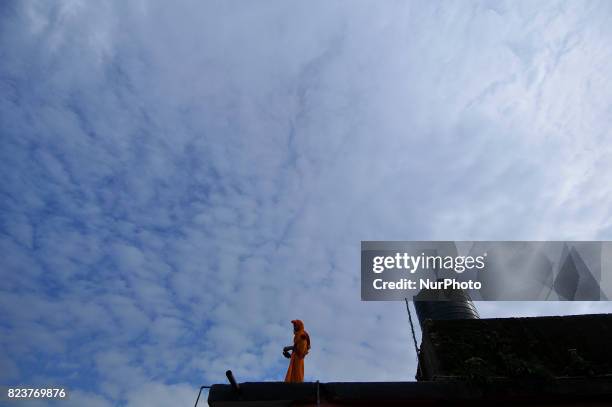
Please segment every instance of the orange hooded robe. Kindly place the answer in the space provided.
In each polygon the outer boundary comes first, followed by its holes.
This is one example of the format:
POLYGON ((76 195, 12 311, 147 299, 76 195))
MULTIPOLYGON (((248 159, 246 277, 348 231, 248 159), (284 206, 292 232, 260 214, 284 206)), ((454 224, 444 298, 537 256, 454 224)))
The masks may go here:
POLYGON ((292 320, 294 328, 294 341, 293 339, 294 348, 292 352, 289 366, 285 378, 285 382, 304 382, 304 359, 310 348, 310 339, 308 334, 304 329, 304 323, 300 320, 292 320))

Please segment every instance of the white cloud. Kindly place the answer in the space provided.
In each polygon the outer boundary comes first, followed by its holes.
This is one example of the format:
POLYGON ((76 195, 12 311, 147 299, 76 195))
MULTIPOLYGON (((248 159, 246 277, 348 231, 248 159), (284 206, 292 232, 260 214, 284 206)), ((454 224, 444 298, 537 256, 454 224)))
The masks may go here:
POLYGON ((153 382, 133 391, 128 394, 126 406, 157 406, 162 407, 172 405, 190 405, 194 403, 199 389, 195 387, 182 384, 168 385, 153 382))

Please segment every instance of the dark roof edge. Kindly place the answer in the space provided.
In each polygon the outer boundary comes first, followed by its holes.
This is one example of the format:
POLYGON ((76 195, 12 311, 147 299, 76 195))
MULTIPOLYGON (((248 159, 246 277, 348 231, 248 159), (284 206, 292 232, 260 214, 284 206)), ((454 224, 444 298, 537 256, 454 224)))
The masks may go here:
POLYGON ((230 385, 220 384, 213 385, 209 393, 209 403, 235 401, 269 401, 288 400, 302 402, 316 402, 317 390, 322 400, 335 401, 364 401, 368 400, 387 401, 417 401, 422 400, 441 401, 496 400, 565 400, 577 398, 584 400, 590 399, 599 400, 612 400, 612 376, 601 377, 567 378, 541 381, 537 380, 501 380, 488 383, 472 383, 461 381, 390 382, 337 382, 319 383, 317 388, 317 383, 247 382, 240 384, 241 394, 234 392, 230 385))

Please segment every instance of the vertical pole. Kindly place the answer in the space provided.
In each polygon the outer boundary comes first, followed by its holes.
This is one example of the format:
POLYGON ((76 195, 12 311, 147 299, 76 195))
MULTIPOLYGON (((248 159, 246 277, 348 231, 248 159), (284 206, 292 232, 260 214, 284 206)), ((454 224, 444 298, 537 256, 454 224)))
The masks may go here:
POLYGON ((408 300, 409 299, 405 298, 406 307, 409 319, 410 326, 416 355, 417 359, 417 379, 422 376, 421 372, 420 359, 420 351, 417 342, 415 332, 408 300))
POLYGON ((419 351, 417 342, 415 334, 415 330, 414 328, 410 310, 408 300, 409 299, 405 298, 406 307, 408 314, 410 326, 416 354, 419 355, 419 351))

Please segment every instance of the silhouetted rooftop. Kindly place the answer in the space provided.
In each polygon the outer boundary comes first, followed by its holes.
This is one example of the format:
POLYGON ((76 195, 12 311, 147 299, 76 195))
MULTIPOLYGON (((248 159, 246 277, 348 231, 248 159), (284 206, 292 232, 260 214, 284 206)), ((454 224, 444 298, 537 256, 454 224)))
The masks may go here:
POLYGON ((612 374, 612 314, 491 319, 449 320, 427 320, 423 325, 419 379, 427 380, 446 379, 461 379, 484 380, 492 378, 551 378, 606 375, 612 374))
POLYGON ((564 406, 612 406, 612 314, 600 314, 557 317, 548 317, 425 321, 419 366, 419 382, 303 383, 261 382, 241 383, 239 393, 229 385, 219 384, 212 386, 208 399, 210 406, 369 405, 382 405, 426 406, 439 405, 473 406, 508 405, 535 406, 549 405, 564 406))
POLYGON ((214 385, 210 391, 208 401, 212 407, 231 406, 270 406, 317 405, 317 393, 321 405, 378 405, 382 406, 397 405, 413 406, 452 405, 486 406, 495 405, 541 405, 545 403, 555 403, 554 405, 573 405, 578 406, 593 405, 612 406, 612 377, 591 378, 556 379, 551 381, 498 381, 485 384, 480 383, 431 381, 432 382, 379 382, 317 383, 251 382, 240 384, 241 394, 236 393, 229 385, 214 385))

